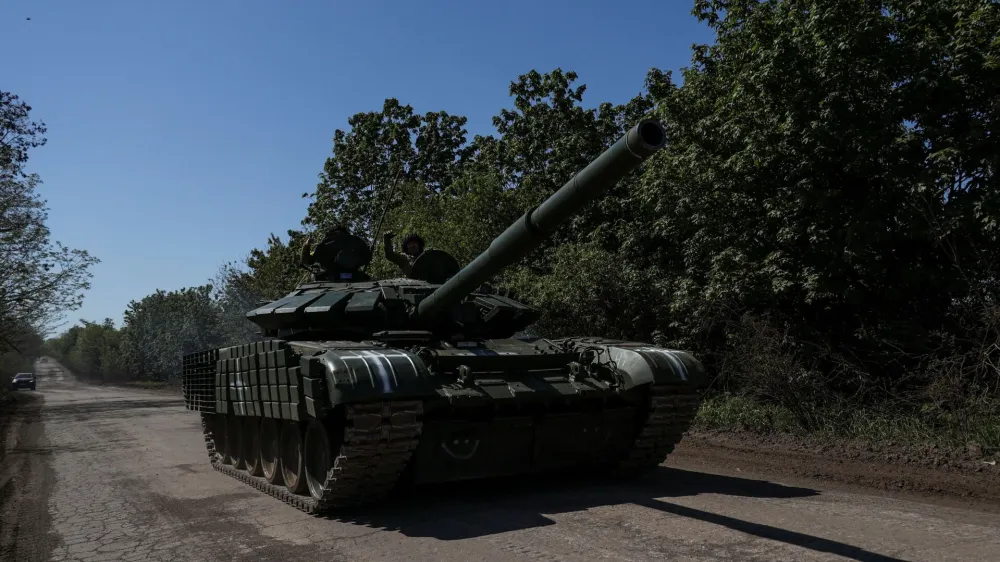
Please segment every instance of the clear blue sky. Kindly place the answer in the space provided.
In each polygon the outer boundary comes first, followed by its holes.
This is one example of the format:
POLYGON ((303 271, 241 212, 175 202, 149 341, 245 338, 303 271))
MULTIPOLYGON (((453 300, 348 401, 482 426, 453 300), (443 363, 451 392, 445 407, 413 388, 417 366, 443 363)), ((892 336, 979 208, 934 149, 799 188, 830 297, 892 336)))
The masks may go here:
POLYGON ((490 118, 509 104, 508 84, 528 70, 574 69, 588 88, 585 104, 626 101, 640 91, 649 67, 677 70, 689 64, 692 44, 711 41, 711 32, 690 14, 693 0, 638 0, 627 4, 590 1, 422 2, 209 0, 91 0, 8 0, 0 4, 0 34, 5 40, 2 89, 14 92, 33 107, 32 118, 46 122, 48 144, 30 154, 29 169, 41 175, 43 196, 49 201, 52 238, 100 257, 83 308, 70 313, 66 320, 112 318, 119 325, 126 304, 160 288, 169 290, 206 283, 224 262, 242 259, 250 249, 264 245, 269 234, 299 227, 308 202, 299 196, 314 189, 336 128, 346 128, 349 115, 379 109, 385 97, 396 97, 419 112, 442 110, 467 116, 470 134, 494 132, 490 118))

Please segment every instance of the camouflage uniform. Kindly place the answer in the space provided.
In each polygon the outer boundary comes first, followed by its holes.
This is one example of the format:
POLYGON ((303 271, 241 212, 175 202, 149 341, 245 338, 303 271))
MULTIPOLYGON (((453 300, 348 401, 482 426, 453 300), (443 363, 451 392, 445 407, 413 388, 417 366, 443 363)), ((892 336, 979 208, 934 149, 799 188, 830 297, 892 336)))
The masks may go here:
POLYGON ((386 259, 399 267, 405 277, 409 277, 412 271, 412 267, 417 258, 423 253, 424 246, 424 242, 422 238, 415 234, 410 234, 405 237, 401 244, 404 250, 402 254, 394 252, 392 248, 392 239, 395 233, 387 232, 383 237, 384 254, 386 259), (417 242, 420 246, 420 251, 415 254, 411 254, 405 251, 407 244, 411 242, 417 242))
POLYGON ((314 257, 312 251, 311 238, 308 238, 303 244, 301 251, 300 260, 303 265, 307 267, 311 266, 314 262, 314 257))
MULTIPOLYGON (((312 266, 315 262, 314 255, 314 248, 312 244, 313 236, 309 235, 303 245, 301 250, 300 259, 301 263, 308 268, 312 266)), ((328 230, 323 238, 317 246, 321 244, 334 236, 338 233, 343 232, 348 232, 345 227, 338 225, 328 230)))

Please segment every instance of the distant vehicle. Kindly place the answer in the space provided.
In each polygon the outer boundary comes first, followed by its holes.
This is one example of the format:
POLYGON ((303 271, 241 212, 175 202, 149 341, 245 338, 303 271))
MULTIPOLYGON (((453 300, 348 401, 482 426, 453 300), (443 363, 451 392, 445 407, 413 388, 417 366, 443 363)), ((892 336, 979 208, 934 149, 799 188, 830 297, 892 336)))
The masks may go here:
POLYGON ((16 374, 11 381, 11 390, 17 390, 21 388, 28 388, 33 391, 36 389, 36 380, 34 374, 29 372, 16 374))

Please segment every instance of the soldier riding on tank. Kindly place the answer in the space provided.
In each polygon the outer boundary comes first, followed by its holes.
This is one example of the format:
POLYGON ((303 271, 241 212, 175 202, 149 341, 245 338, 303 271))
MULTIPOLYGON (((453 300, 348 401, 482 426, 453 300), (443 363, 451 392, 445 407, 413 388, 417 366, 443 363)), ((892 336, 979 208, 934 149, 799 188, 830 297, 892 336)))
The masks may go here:
MULTIPOLYGON (((303 267, 313 272, 315 261, 314 253, 316 247, 332 239, 341 233, 348 233, 349 231, 342 224, 336 224, 327 230, 324 236, 316 246, 313 245, 314 239, 313 234, 308 235, 303 245, 300 256, 300 261, 303 267)), ((315 281, 315 271, 313 275, 315 281)))
POLYGON ((400 254, 393 251, 392 242, 394 236, 394 232, 386 232, 383 237, 384 254, 386 259, 400 268, 404 276, 409 277, 412 271, 412 267, 417 258, 424 252, 425 246, 425 242, 418 234, 414 233, 407 234, 401 242, 401 246, 404 253, 400 254))

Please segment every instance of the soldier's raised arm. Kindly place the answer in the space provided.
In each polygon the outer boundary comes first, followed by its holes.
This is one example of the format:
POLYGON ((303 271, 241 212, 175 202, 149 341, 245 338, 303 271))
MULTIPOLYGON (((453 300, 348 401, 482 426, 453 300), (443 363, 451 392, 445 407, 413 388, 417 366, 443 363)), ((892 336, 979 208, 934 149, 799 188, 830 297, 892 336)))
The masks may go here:
POLYGON ((313 257, 311 251, 313 239, 312 235, 309 235, 304 242, 301 250, 300 259, 301 263, 306 266, 310 266, 313 262, 313 257))
POLYGON ((386 232, 383 237, 384 254, 386 259, 392 263, 398 266, 404 275, 409 275, 411 267, 410 262, 405 255, 394 252, 392 248, 392 239, 394 236, 394 232, 386 232))

